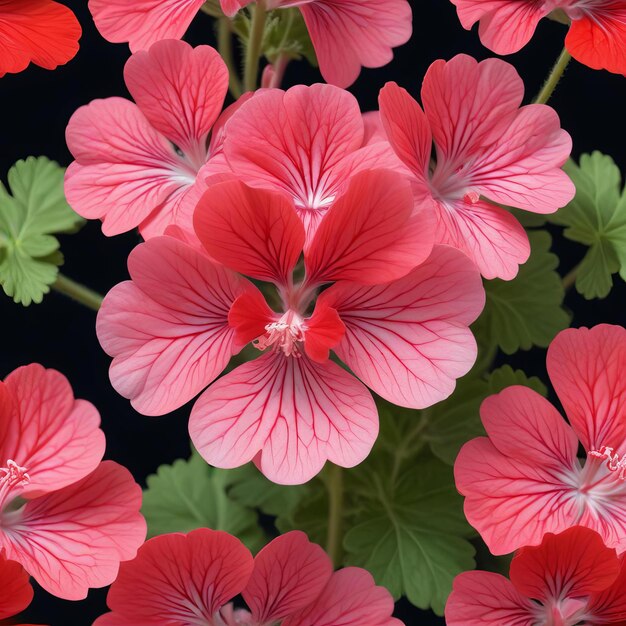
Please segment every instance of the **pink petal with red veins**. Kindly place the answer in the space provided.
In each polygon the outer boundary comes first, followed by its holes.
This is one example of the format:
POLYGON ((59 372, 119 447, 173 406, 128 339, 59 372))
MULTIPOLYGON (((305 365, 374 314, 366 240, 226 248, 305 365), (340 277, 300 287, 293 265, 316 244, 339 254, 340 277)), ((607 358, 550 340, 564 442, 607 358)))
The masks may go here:
POLYGON ((29 576, 19 563, 6 560, 0 552, 0 619, 4 620, 13 616, 19 613, 28 607, 32 600, 34 595, 33 589, 29 581, 29 576))
POLYGON ((626 453, 626 376, 626 328, 602 324, 592 328, 568 329, 559 333, 550 346, 547 357, 547 366, 550 379, 572 425, 586 450, 599 450, 601 446, 609 446, 621 454, 626 453))
POLYGON ((385 85, 379 94, 379 102, 382 122, 389 141, 395 152, 402 161, 420 181, 425 182, 427 178, 432 146, 432 137, 430 127, 425 115, 419 105, 406 91, 395 83, 391 82, 385 85))
POLYGON ((474 203, 458 201, 450 205, 435 202, 437 220, 436 233, 436 242, 450 245, 464 252, 476 265, 486 279, 500 278, 509 281, 517 276, 519 265, 526 262, 530 255, 530 245, 527 234, 519 222, 509 211, 490 203, 479 200, 474 203))
POLYGON ((129 42, 132 51, 147 49, 155 42, 166 39, 181 39, 205 0, 89 0, 89 8, 99 31, 105 39, 113 43, 129 42))
POLYGON ((364 135, 363 144, 364 146, 376 143, 380 141, 387 141, 387 137, 383 125, 379 111, 374 110, 363 113, 362 116, 364 127, 364 135))
POLYGON ((68 169, 65 180, 65 194, 73 209, 87 219, 102 219, 104 234, 113 235, 133 229, 149 218, 154 211, 171 211, 171 199, 194 182, 196 173, 185 167, 169 142, 152 128, 135 104, 121 98, 110 98, 106 100, 97 100, 77 110, 71 118, 66 131, 67 144, 76 160, 68 169))
POLYGON ((312 284, 340 280, 348 280, 363 284, 379 284, 401 278, 426 259, 432 250, 433 242, 429 217, 422 212, 412 219, 414 201, 410 183, 398 173, 385 170, 362 172, 352 177, 346 191, 332 206, 322 221, 309 248, 305 253, 305 263, 308 282, 312 284))
POLYGON ((149 540, 140 549, 135 560, 121 565, 119 575, 109 592, 107 600, 108 607, 124 621, 136 620, 132 623, 167 624, 197 623, 203 619, 211 625, 213 616, 224 605, 243 590, 249 579, 254 565, 252 555, 238 539, 224 532, 202 528, 185 534, 177 533, 162 535, 149 540))
POLYGON ((134 100, 151 125, 181 149, 188 157, 202 165, 206 158, 206 137, 220 114, 228 88, 228 69, 218 52, 209 46, 203 45, 194 48, 182 41, 167 40, 155 43, 148 51, 140 51, 131 56, 124 69, 125 81, 134 100))
POLYGON ((346 327, 345 337, 335 349, 338 356, 374 391, 394 404, 415 408, 424 408, 448 397, 454 389, 457 378, 468 372, 475 360, 477 351, 475 339, 468 327, 482 311, 485 297, 480 275, 464 255, 450 247, 436 246, 428 260, 405 277, 393 282, 373 287, 363 287, 344 282, 332 286, 320 296, 319 303, 335 308, 346 327))
POLYGON ((445 610, 445 618, 447 626, 504 626, 533 626, 537 624, 538 606, 518 592, 510 581, 499 574, 481 571, 463 572, 455 578, 453 584, 453 589, 448 599, 445 610))
POLYGON ((285 286, 291 281, 291 275, 303 248, 305 237, 303 225, 295 211, 292 199, 283 193, 251 188, 239 181, 229 181, 211 186, 201 199, 194 214, 194 225, 196 233, 210 255, 220 263, 238 272, 260 280, 270 281, 285 286))
POLYGON ((599 623, 612 623, 616 624, 626 621, 626 594, 623 592, 626 587, 626 555, 622 555, 620 559, 620 573, 612 585, 598 593, 592 595, 587 606, 587 611, 590 616, 599 623))
POLYGON ((16 369, 6 379, 5 384, 0 384, 12 398, 14 411, 0 414, 0 466, 4 466, 9 458, 26 469, 30 479, 19 495, 33 496, 70 485, 93 471, 101 460, 105 449, 105 437, 100 428, 100 417, 95 407, 87 401, 74 399, 73 392, 66 378, 60 373, 37 364, 33 364, 16 369))
POLYGON ((221 8, 226 15, 230 17, 234 16, 240 9, 252 3, 254 0, 220 0, 221 8))
POLYGON ((395 606, 391 595, 385 588, 376 586, 372 577, 364 568, 348 567, 334 573, 319 597, 308 607, 296 614, 289 617, 283 622, 283 626, 364 626, 403 626, 401 621, 391 617, 395 606))
POLYGON ((146 524, 139 512, 141 504, 141 489, 126 469, 110 461, 104 461, 87 477, 67 487, 32 500, 17 512, 3 514, 0 545, 6 549, 8 558, 20 562, 45 590, 63 599, 78 600, 85 598, 89 588, 98 588, 110 584, 116 577, 120 562, 134 557, 146 534, 146 524))
POLYGON ((298 3, 315 49, 323 77, 329 83, 345 88, 352 84, 358 77, 362 66, 371 68, 382 67, 393 59, 393 48, 404 44, 410 39, 412 32, 412 13, 410 3, 404 0, 316 0, 312 2, 298 3))
POLYGON ((517 552, 511 563, 510 570, 510 579, 517 590, 525 596, 545 603, 555 599, 579 598, 600 592, 612 585, 620 571, 620 562, 615 551, 606 547, 600 536, 596 532, 580 526, 574 526, 557 535, 548 533, 538 547, 525 547, 517 552))
POLYGON ((323 363, 327 361, 329 357, 329 351, 337 346, 345 335, 345 326, 336 310, 328 306, 325 302, 318 300, 312 316, 306 320, 305 345, 305 350, 308 357, 319 363, 323 363))
POLYGON ((220 374, 235 351, 234 330, 228 326, 228 314, 233 301, 252 287, 249 283, 172 237, 158 237, 138 246, 129 256, 129 269, 133 280, 116 286, 107 295, 99 312, 96 327, 99 340, 105 351, 114 358, 110 371, 111 383, 121 395, 130 399, 136 409, 144 415, 162 415, 182 406, 220 374))
POLYGON ((254 570, 248 584, 242 594, 252 613, 252 618, 255 623, 263 624, 277 622, 309 605, 317 598, 331 577, 333 570, 331 560, 321 547, 310 542, 305 533, 298 531, 291 531, 275 539, 259 552, 254 561, 254 570))
POLYGON ((217 467, 234 468, 249 462, 261 451, 258 464, 262 472, 271 480, 280 484, 301 484, 318 474, 327 459, 344 467, 351 467, 362 461, 369 453, 378 433, 378 415, 373 399, 365 387, 347 372, 331 361, 321 364, 314 363, 304 356, 300 358, 287 357, 280 352, 270 352, 253 361, 243 364, 217 381, 198 400, 191 413, 189 428, 194 445, 207 462, 217 467))

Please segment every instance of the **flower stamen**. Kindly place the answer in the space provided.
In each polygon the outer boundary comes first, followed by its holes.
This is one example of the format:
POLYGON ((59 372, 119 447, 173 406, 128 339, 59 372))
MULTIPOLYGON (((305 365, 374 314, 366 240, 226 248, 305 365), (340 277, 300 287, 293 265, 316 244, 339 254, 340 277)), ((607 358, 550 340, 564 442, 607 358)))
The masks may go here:
POLYGON ((589 456, 602 459, 606 459, 607 463, 606 464, 609 470, 613 472, 619 472, 618 477, 621 480, 626 480, 626 455, 620 459, 619 454, 616 453, 612 447, 605 446, 601 446, 599 450, 593 450, 589 451, 589 456))
POLYGON ((25 468, 20 466, 14 461, 12 459, 7 460, 6 467, 0 467, 0 510, 4 505, 10 492, 17 487, 30 483, 30 477, 25 468))

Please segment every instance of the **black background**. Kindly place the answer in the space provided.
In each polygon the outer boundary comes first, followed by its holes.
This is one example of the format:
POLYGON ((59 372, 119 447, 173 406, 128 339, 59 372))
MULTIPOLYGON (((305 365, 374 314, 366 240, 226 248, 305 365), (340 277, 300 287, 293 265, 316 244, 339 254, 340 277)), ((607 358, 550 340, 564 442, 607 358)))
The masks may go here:
MULTIPOLYGON (((41 305, 22 308, 0 293, 0 319, 2 326, 0 373, 2 377, 19 365, 36 362, 61 370, 72 383, 76 396, 90 400, 99 408, 107 438, 107 456, 128 467, 140 483, 160 465, 189 455, 187 427, 188 406, 163 418, 147 418, 136 413, 109 385, 107 373, 109 360, 100 348, 94 333, 94 313, 52 292, 41 305)), ((0 80, 0 175, 5 181, 7 169, 17 160, 30 155, 45 155, 66 166, 72 160, 64 142, 64 129, 73 111, 97 97, 128 96, 122 77, 122 68, 129 54, 127 46, 106 43, 95 29, 84 0, 65 1, 78 15, 84 31, 78 56, 66 66, 51 73, 35 67, 0 80)), ((418 97, 421 79, 430 62, 464 52, 483 60, 491 54, 481 45, 475 32, 464 32, 449 0, 414 0, 414 35, 408 44, 397 50, 395 60, 382 70, 365 70, 351 90, 357 96, 364 111, 376 108, 377 93, 387 80, 395 80, 418 97)), ((562 124, 574 137, 574 156, 596 148, 613 156, 622 171, 626 170, 626 155, 623 120, 626 91, 623 77, 591 70, 573 61, 551 102, 561 116, 562 124)), ((99 223, 91 222, 78 235, 61 238, 66 260, 63 273, 103 293, 126 277, 126 256, 139 240, 134 232, 111 239, 100 234, 99 223)), ((506 59, 514 64, 526 82, 528 101, 535 95, 562 48, 565 26, 544 20, 531 43, 523 51, 506 59)), ((92 591, 85 602, 74 603, 57 600, 39 589, 26 617, 29 621, 61 626, 85 626, 105 610, 103 590, 92 591)), ((626 323, 626 286, 620 282, 607 299, 589 303, 575 293, 568 294, 567 306, 574 311, 572 326, 593 325, 600 322, 626 323)), ((502 360, 547 380, 545 373, 545 351, 536 349, 502 360)), ((584 248, 564 240, 557 229, 553 249, 560 256, 563 275, 580 260, 584 248)), ((211 18, 200 13, 185 38, 194 44, 215 42, 211 18)), ((410 624, 440 624, 444 621, 400 602, 397 615, 410 624)), ((318 73, 303 62, 290 66, 285 84, 308 83, 320 80, 318 73)))

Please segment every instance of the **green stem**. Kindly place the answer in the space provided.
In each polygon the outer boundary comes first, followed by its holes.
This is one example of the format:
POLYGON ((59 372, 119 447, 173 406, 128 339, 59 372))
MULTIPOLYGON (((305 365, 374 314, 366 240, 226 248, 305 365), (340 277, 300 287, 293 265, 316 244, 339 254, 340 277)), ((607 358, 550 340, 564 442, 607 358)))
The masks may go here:
POLYGON ((59 273, 56 282, 52 285, 52 289, 72 299, 97 312, 102 304, 103 296, 96 292, 86 287, 59 273))
POLYGON ((561 78, 572 57, 566 49, 564 48, 547 78, 542 89, 534 101, 535 104, 544 104, 548 102, 561 78))
POLYGON ((264 4, 264 0, 258 0, 257 4, 250 8, 252 15, 249 37, 246 53, 244 72, 244 86, 246 91, 253 91, 257 88, 257 84, 259 65, 262 49, 265 27, 267 12, 264 4))
POLYGON ((326 550, 332 560, 333 564, 338 568, 341 564, 342 555, 343 511, 343 478, 342 469, 338 466, 334 465, 330 465, 328 475, 327 485, 329 500, 327 539, 326 550))
POLYGON ((233 53, 232 38, 232 25, 230 20, 225 17, 221 17, 218 23, 218 49, 223 59, 227 66, 229 73, 229 88, 233 98, 238 99, 242 94, 242 89, 240 80, 235 66, 233 53))
POLYGON ((573 287, 575 283, 580 266, 580 264, 578 264, 564 276, 562 281, 563 286, 566 292, 573 287))

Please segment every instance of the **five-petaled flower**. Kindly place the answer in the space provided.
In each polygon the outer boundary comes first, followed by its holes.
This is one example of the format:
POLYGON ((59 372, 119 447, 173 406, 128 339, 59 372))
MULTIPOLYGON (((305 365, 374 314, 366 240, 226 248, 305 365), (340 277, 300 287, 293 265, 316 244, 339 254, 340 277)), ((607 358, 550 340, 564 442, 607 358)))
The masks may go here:
POLYGON ((493 553, 504 554, 525 545, 538 545, 546 532, 558 533, 574 525, 581 525, 597 531, 608 546, 622 552, 626 550, 626 486, 620 460, 626 452, 626 329, 617 326, 600 325, 590 329, 570 329, 560 332, 548 349, 547 366, 551 381, 569 419, 569 426, 547 400, 527 387, 514 386, 486 399, 481 406, 481 417, 488 435, 468 442, 461 450, 455 464, 456 487, 465 497, 465 513, 471 524, 478 530, 493 553), (587 454, 584 466, 577 457, 579 439, 587 454))
POLYGON ((571 138, 561 129, 556 111, 544 105, 520 106, 524 93, 523 82, 513 66, 501 60, 489 59, 479 63, 467 55, 458 55, 448 62, 436 60, 428 70, 422 86, 423 110, 405 90, 390 82, 380 93, 380 113, 390 142, 397 154, 411 172, 416 196, 419 200, 430 199, 437 217, 436 241, 457 247, 471 257, 486 278, 512 279, 517 274, 518 266, 527 260, 530 250, 527 234, 513 215, 498 203, 538 213, 552 213, 572 199, 576 189, 561 168, 571 152, 571 138), (436 163, 430 161, 433 141, 436 149, 436 163))
POLYGON ((135 560, 122 564, 118 578, 109 591, 107 603, 112 612, 97 619, 93 626, 149 626, 195 624, 209 624, 213 626, 261 626, 280 623, 284 626, 401 626, 402 622, 392 617, 393 599, 387 590, 376 586, 370 574, 361 568, 350 567, 334 572, 330 558, 319 546, 310 542, 303 532, 293 531, 274 539, 253 558, 247 548, 236 538, 224 532, 202 528, 185 534, 179 533, 159 536, 148 541, 140 550, 135 560), (249 608, 235 608, 231 601, 240 593, 249 608))
POLYGON ((190 433, 197 450, 212 465, 229 469, 254 460, 266 476, 278 483, 302 483, 317 474, 327 459, 348 468, 365 459, 378 433, 378 413, 369 391, 358 379, 328 358, 331 349, 371 388, 386 399, 406 407, 426 408, 452 393, 456 379, 467 372, 476 358, 476 343, 468 326, 481 312, 485 297, 478 272, 464 255, 446 246, 433 247, 429 223, 415 207, 409 183, 397 172, 381 170, 357 173, 322 219, 311 242, 305 247, 305 230, 291 198, 284 193, 252 188, 237 180, 215 184, 204 194, 195 212, 195 230, 203 247, 188 245, 170 236, 154 238, 136 248, 128 260, 132 281, 118 285, 106 296, 96 324, 101 345, 114 358, 110 372, 113 385, 141 413, 159 416, 183 405, 221 374, 231 356, 249 343, 265 353, 223 376, 201 395, 190 414, 190 433), (276 311, 270 308, 260 290, 236 273, 276 285, 276 311))
POLYGON ((480 39, 485 46, 498 54, 510 54, 518 51, 529 42, 540 20, 551 14, 566 20, 570 25, 565 41, 565 46, 572 56, 582 63, 594 69, 605 69, 615 73, 626 74, 626 0, 450 0, 456 5, 459 18, 464 28, 469 30, 478 21, 480 39))
POLYGON ((99 428, 100 418, 94 406, 83 400, 75 400, 67 379, 59 373, 34 364, 16 369, 0 385, 0 553, 4 551, 6 558, 17 562, 49 592, 62 598, 75 600, 85 598, 89 588, 106 586, 116 578, 120 561, 133 558, 145 538, 146 524, 139 512, 141 504, 141 490, 126 469, 111 461, 101 462, 105 445, 104 433, 99 428))
POLYGON ((466 572, 456 577, 445 611, 447 626, 533 626, 539 624, 559 626, 574 626, 578 624, 623 624, 626 619, 626 560, 604 545, 600 536, 596 532, 584 527, 575 526, 559 534, 546 534, 540 546, 522 548, 513 558, 510 568, 510 580, 499 574, 481 571, 466 572))

